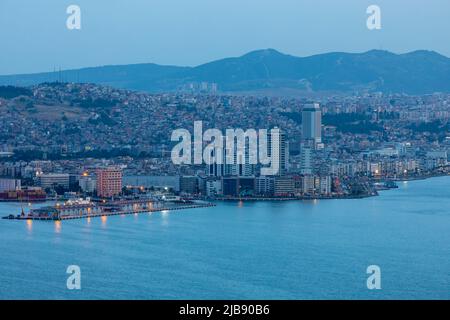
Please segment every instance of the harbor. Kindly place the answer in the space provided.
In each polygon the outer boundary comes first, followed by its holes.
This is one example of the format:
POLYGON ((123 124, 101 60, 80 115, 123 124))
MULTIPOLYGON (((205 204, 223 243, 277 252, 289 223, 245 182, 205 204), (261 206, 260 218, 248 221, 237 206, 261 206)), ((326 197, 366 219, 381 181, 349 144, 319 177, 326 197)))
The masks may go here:
POLYGON ((67 201, 61 204, 57 203, 52 206, 46 206, 35 209, 31 209, 27 213, 23 208, 19 214, 9 214, 2 219, 19 220, 28 220, 57 221, 79 219, 108 216, 112 216, 136 214, 182 210, 198 208, 212 207, 216 204, 202 201, 181 200, 171 201, 164 201, 149 199, 125 200, 97 201, 92 201, 89 199, 82 199, 67 201))

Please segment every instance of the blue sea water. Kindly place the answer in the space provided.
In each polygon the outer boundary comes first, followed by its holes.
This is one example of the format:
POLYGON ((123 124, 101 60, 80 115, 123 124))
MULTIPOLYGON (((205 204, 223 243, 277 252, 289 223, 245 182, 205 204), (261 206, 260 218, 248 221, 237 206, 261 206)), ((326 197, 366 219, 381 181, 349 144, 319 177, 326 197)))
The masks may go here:
MULTIPOLYGON (((217 203, 217 207, 158 213, 54 222, 0 220, 0 299, 420 299, 450 299, 450 176, 426 180, 401 183, 399 189, 382 192, 380 196, 366 199, 278 202, 217 203), (70 265, 78 265, 81 269, 81 290, 68 290, 66 268, 70 265), (368 290, 366 269, 370 265, 378 265, 381 269, 381 290, 368 290)), ((4 204, 0 205, 0 216, 20 212, 20 204, 4 204)))

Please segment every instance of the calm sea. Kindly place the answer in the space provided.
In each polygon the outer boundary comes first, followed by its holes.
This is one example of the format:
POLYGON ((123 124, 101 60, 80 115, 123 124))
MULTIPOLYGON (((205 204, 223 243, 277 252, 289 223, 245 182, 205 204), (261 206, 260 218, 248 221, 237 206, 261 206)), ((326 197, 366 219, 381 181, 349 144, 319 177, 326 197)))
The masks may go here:
MULTIPOLYGON (((400 299, 435 298, 450 299, 450 176, 400 184, 400 189, 382 192, 381 196, 367 199, 292 202, 218 203, 217 207, 182 211, 56 222, 33 222, 0 220, 0 299, 250 299, 400 299), (66 285, 68 265, 78 265, 81 269, 81 290, 68 290, 66 285), (378 265, 381 269, 381 290, 368 290, 366 269, 370 265, 378 265)), ((20 205, 0 203, 0 216, 20 212, 20 205)))

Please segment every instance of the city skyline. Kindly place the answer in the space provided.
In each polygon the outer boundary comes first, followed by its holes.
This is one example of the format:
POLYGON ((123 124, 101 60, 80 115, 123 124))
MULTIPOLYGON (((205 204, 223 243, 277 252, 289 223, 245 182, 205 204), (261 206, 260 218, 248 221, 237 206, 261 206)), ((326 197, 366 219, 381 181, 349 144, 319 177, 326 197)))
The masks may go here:
MULTIPOLYGON (((5 87, 0 103, 3 124, 0 136, 4 167, 0 166, 0 174, 9 179, 24 177, 22 187, 40 187, 49 194, 63 194, 68 191, 91 196, 111 196, 128 195, 124 187, 147 192, 149 187, 169 187, 178 196, 183 194, 203 198, 282 198, 286 199, 368 197, 377 195, 378 183, 384 180, 391 189, 391 181, 447 174, 450 138, 447 133, 450 114, 448 110, 449 94, 410 96, 398 94, 366 93, 362 95, 340 95, 314 100, 303 98, 260 97, 189 93, 169 93, 155 94, 117 89, 93 84, 45 83, 27 88, 5 87), (93 174, 104 165, 120 166, 125 184, 115 182, 116 188, 106 192, 93 174), (261 162, 261 151, 267 153, 270 164, 261 162), (133 185, 139 175, 147 178, 143 184, 133 185), (271 132, 264 143, 261 129, 271 132), (272 173, 262 173, 268 166, 276 170, 272 173), (219 164, 220 154, 224 161, 229 155, 233 162, 223 161, 219 164), (273 139, 273 129, 282 131, 273 139), (216 139, 223 140, 222 144, 215 144, 216 139), (236 143, 228 136, 238 138, 236 143), (205 156, 206 149, 212 153, 205 156)), ((9 180, 4 184, 13 185, 14 181, 9 180)), ((34 197, 35 188, 30 194, 34 197)))

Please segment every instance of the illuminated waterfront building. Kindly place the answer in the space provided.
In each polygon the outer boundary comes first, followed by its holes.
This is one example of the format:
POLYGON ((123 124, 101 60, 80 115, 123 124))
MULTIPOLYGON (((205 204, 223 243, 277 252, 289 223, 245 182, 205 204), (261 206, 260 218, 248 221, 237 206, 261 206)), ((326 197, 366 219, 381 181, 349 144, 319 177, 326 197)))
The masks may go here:
POLYGON ((97 195, 100 197, 112 197, 120 194, 122 190, 122 170, 117 167, 109 167, 107 168, 99 169, 96 171, 97 177, 97 195))

